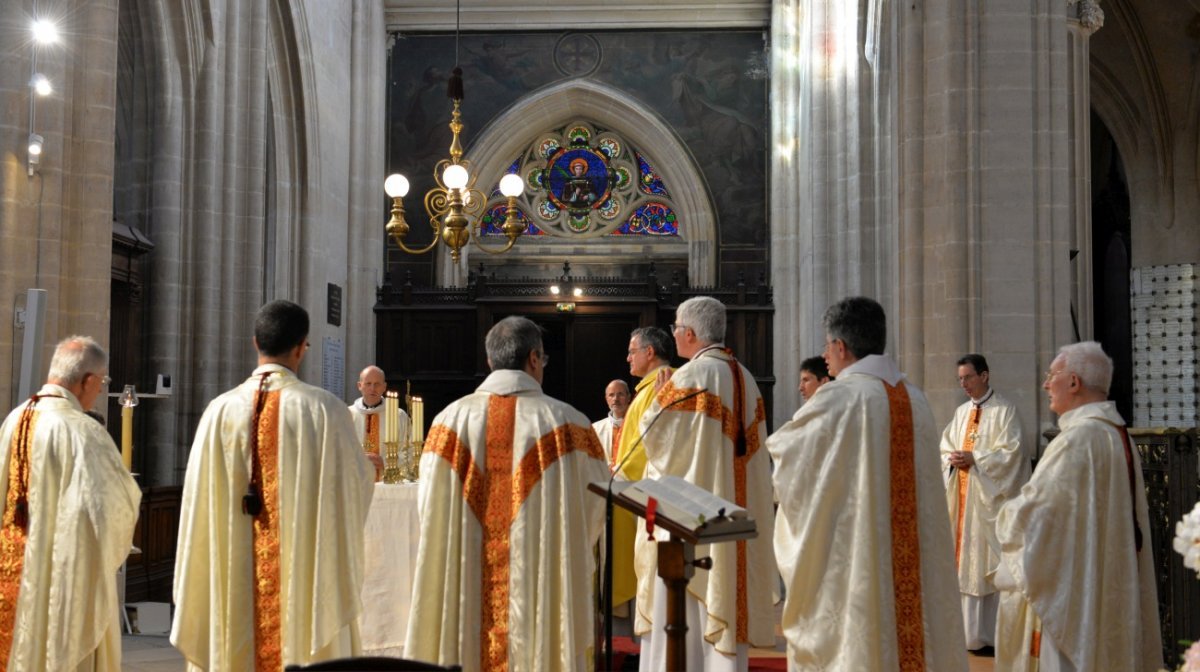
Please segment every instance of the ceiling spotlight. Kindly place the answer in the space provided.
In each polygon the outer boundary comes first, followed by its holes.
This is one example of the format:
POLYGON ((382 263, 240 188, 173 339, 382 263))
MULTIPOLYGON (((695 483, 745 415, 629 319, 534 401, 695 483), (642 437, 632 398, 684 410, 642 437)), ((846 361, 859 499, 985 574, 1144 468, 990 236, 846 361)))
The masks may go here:
POLYGON ((29 136, 28 152, 32 156, 39 156, 42 152, 44 139, 41 135, 34 133, 29 136))
POLYGON ((34 21, 32 26, 32 30, 35 40, 42 44, 52 44, 58 42, 59 36, 57 26, 51 21, 42 19, 34 21))
POLYGON ((47 96, 53 92, 53 88, 48 78, 41 74, 35 74, 31 82, 32 87, 39 96, 47 96))

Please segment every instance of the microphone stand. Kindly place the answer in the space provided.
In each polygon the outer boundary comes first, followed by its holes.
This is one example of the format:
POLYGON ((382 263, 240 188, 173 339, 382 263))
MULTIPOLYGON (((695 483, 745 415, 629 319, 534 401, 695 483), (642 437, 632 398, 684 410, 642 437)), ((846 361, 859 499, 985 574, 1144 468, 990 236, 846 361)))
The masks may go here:
POLYGON ((613 519, 614 513, 613 484, 617 475, 641 443, 649 431, 668 409, 682 402, 708 392, 704 387, 675 400, 660 409, 659 414, 654 417, 646 428, 638 437, 612 471, 605 493, 605 529, 603 581, 604 634, 605 640, 604 669, 611 672, 613 665, 613 613, 612 595, 613 573, 613 519))

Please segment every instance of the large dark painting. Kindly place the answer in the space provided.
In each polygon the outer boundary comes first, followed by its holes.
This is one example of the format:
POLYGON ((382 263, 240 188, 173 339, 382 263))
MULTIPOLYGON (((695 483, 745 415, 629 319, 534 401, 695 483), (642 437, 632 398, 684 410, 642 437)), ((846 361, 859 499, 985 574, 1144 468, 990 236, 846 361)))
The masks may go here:
MULTIPOLYGON (((736 283, 739 270, 751 281, 767 271, 767 188, 768 84, 763 30, 728 30, 724 31, 660 31, 571 33, 478 33, 461 35, 458 52, 467 91, 463 105, 464 141, 468 149, 476 133, 510 105, 536 90, 572 77, 587 77, 627 93, 630 100, 652 111, 670 125, 694 158, 718 215, 719 284, 736 283)), ((446 95, 446 82, 455 62, 455 37, 447 34, 397 34, 391 56, 389 87, 389 172, 402 172, 413 182, 409 198, 410 246, 431 240, 420 198, 433 184, 432 167, 448 154, 450 102, 446 95)), ((430 284, 433 277, 431 256, 411 257, 394 250, 390 255, 390 272, 411 271, 414 282, 430 284)))

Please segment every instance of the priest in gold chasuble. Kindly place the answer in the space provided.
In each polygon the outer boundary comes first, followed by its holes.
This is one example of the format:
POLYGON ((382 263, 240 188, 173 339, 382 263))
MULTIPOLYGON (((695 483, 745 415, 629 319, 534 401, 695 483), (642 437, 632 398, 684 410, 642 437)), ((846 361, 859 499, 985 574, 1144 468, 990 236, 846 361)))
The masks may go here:
POLYGON ((788 643, 789 670, 940 672, 962 672, 967 666, 960 602, 937 450, 938 432, 923 392, 907 382, 892 359, 882 354, 886 340, 886 319, 882 307, 872 299, 856 296, 833 305, 823 317, 827 336, 825 358, 831 375, 837 376, 802 406, 793 418, 766 441, 775 465, 773 476, 778 505, 774 548, 787 591, 781 624, 788 643))
POLYGON ((121 642, 116 572, 129 554, 141 493, 105 428, 84 413, 101 395, 108 363, 107 355, 92 338, 75 336, 60 342, 51 361, 48 381, 32 398, 10 413, 0 430, 0 497, 4 498, 0 532, 0 670, 94 670, 118 672, 121 668, 121 642))
POLYGON ((193 670, 280 670, 287 664, 304 664, 359 654, 357 627, 363 571, 363 529, 372 495, 375 469, 357 439, 346 405, 329 392, 300 381, 295 374, 307 349, 308 316, 302 307, 287 301, 273 301, 259 310, 254 333, 259 365, 248 380, 211 402, 200 420, 189 458, 182 498, 173 594, 176 605, 171 640, 193 670))
POLYGON ((474 393, 452 403, 434 419, 420 464, 420 539, 405 657, 446 665, 457 664, 467 671, 520 672, 547 670, 582 672, 591 668, 594 615, 595 545, 603 528, 603 500, 587 491, 587 483, 606 480, 609 474, 603 450, 587 418, 569 405, 544 395, 540 385, 547 360, 538 326, 524 317, 509 317, 497 323, 488 333, 485 344, 491 373, 474 393))
POLYGON ((1146 498, 1138 451, 1128 436, 1123 419, 1107 396, 1112 376, 1112 362, 1096 341, 1063 346, 1052 363, 1043 386, 1048 393, 1051 410, 1058 414, 1060 433, 1049 443, 1031 478, 1017 496, 1001 506, 996 528, 1002 561, 993 581, 1001 591, 996 651, 996 672, 1081 672, 1085 671, 1156 672, 1163 664, 1156 586, 1146 498))
MULTIPOLYGON (((710 297, 695 297, 679 305, 673 330, 678 354, 691 360, 676 371, 661 370, 656 381, 657 393, 640 422, 647 463, 646 478, 664 475, 678 476, 746 509, 757 522, 758 538, 706 546, 702 551, 713 559, 712 570, 698 569, 689 583, 687 599, 688 633, 687 657, 689 670, 746 670, 749 647, 773 647, 775 639, 774 605, 777 582, 772 544, 773 518, 769 458, 762 445, 766 435, 765 408, 753 376, 722 343, 726 329, 725 305, 710 297)), ((637 633, 644 635, 640 663, 642 671, 665 669, 666 645, 665 586, 657 576, 657 548, 645 533, 638 533, 635 562, 640 586, 653 586, 651 595, 639 594, 637 633)), ((658 529, 655 536, 662 541, 670 538, 658 529)))

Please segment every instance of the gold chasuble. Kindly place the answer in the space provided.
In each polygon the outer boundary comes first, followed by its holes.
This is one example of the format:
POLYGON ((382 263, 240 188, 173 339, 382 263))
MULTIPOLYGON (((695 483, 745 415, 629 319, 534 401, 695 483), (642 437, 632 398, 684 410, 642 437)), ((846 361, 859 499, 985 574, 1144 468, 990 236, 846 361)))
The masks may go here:
POLYGON ((780 622, 788 644, 789 669, 858 672, 865 670, 896 670, 926 672, 963 671, 967 665, 960 600, 954 568, 952 528, 946 511, 937 451, 938 431, 922 391, 907 383, 893 361, 884 355, 870 355, 845 368, 802 406, 793 418, 765 441, 775 466, 772 476, 778 501, 774 546, 787 594, 780 622))
POLYGON ((301 382, 293 372, 277 364, 264 364, 243 384, 211 401, 200 421, 189 457, 183 489, 173 594, 176 605, 171 640, 192 669, 277 671, 290 664, 305 664, 359 654, 357 619, 360 611, 363 570, 363 528, 373 492, 374 468, 365 456, 346 406, 329 392, 301 382))
POLYGON ((129 553, 141 492, 121 462, 118 450, 101 425, 86 415, 71 391, 49 383, 28 401, 9 415, 0 428, 0 500, 5 505, 0 520, 0 670, 120 670, 121 646, 115 573, 129 553))
POLYGON ((603 526, 603 500, 585 491, 587 483, 607 479, 606 458, 592 427, 578 411, 541 393, 535 380, 521 371, 493 371, 476 392, 449 405, 433 422, 422 459, 419 502, 421 527, 413 601, 405 657, 489 672, 549 670, 586 670, 590 662, 593 614, 594 547, 603 526))
MULTIPOLYGON (((765 407, 753 377, 725 348, 711 347, 696 354, 685 366, 679 368, 659 391, 640 421, 647 461, 646 478, 673 474, 746 508, 757 522, 758 538, 709 546, 708 553, 713 560, 712 570, 698 570, 688 584, 689 595, 703 604, 708 616, 705 632, 696 633, 723 655, 736 655, 738 645, 771 646, 774 641, 775 561, 771 545, 773 521, 769 460, 760 450, 766 432, 765 407)), ((653 589, 658 564, 655 544, 642 534, 637 537, 635 563, 639 579, 636 633, 662 635, 663 623, 653 623, 653 589)))

